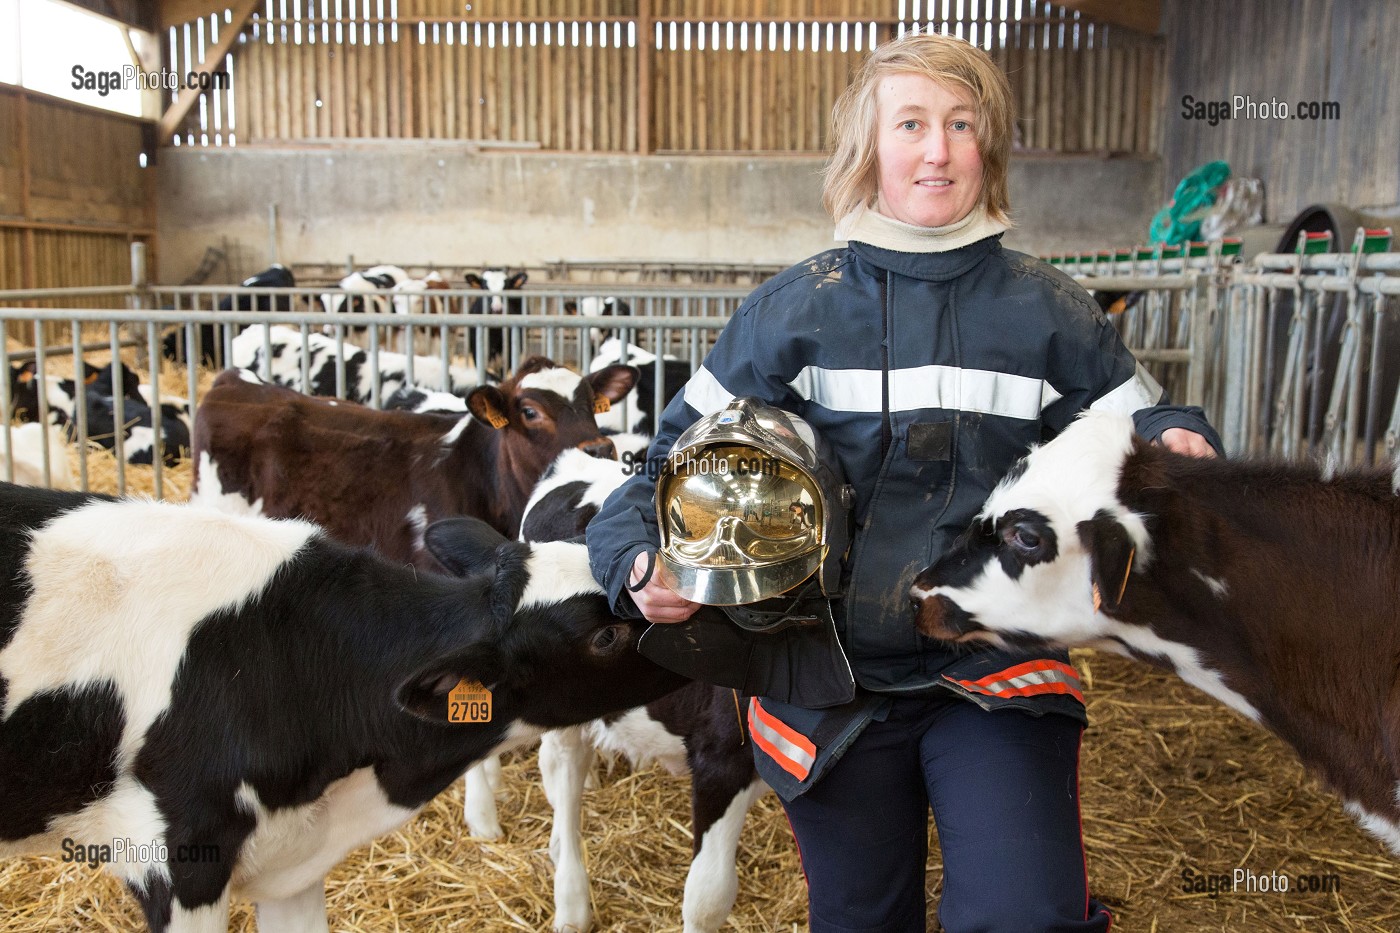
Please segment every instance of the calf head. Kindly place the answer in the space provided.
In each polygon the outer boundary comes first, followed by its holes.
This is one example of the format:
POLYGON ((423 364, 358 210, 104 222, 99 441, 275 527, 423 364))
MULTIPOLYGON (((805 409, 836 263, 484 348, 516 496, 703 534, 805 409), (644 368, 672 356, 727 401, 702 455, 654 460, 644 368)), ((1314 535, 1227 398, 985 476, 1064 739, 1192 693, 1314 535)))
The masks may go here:
POLYGON ((615 365, 583 377, 538 355, 527 359, 510 379, 498 386, 480 385, 467 396, 467 408, 479 422, 505 432, 514 458, 537 466, 532 473, 536 479, 559 452, 571 448, 579 448, 595 456, 616 459, 612 442, 600 435, 595 413, 606 410, 630 391, 640 375, 635 367, 615 365))
POLYGON ((396 697, 403 708, 425 719, 446 721, 448 693, 462 680, 478 682, 491 691, 494 702, 533 726, 554 727, 581 722, 645 703, 679 687, 684 680, 648 661, 634 650, 647 622, 623 620, 610 613, 604 593, 591 576, 585 544, 563 542, 531 545, 507 540, 479 519, 455 518, 434 523, 425 531, 425 544, 449 572, 481 584, 482 590, 470 589, 474 625, 451 623, 467 643, 430 662, 400 686, 396 697))
POLYGON ((1152 556, 1144 520, 1120 502, 1119 481, 1124 461, 1141 441, 1134 439, 1132 419, 1124 416, 1090 413, 1018 463, 989 497, 981 513, 947 553, 917 576, 910 591, 919 630, 929 637, 960 642, 988 642, 999 645, 1086 645, 1108 638, 1119 624, 1113 618, 1130 574, 1145 567, 1152 556))
POLYGON ((470 288, 483 290, 490 293, 487 297, 473 300, 471 309, 472 313, 502 313, 521 314, 523 305, 519 297, 506 298, 503 292, 522 289, 528 280, 528 274, 522 271, 512 275, 505 269, 486 269, 480 274, 470 273, 464 278, 470 288))
MULTIPOLYGON (((66 424, 73 410, 74 402, 77 396, 76 379, 51 376, 40 378, 35 361, 29 361, 17 367, 12 367, 10 374, 10 391, 12 413, 24 422, 38 422, 40 415, 40 385, 45 386, 45 399, 48 403, 50 423, 66 424)), ((99 379, 104 370, 83 360, 81 365, 82 379, 85 385, 91 386, 99 379)))

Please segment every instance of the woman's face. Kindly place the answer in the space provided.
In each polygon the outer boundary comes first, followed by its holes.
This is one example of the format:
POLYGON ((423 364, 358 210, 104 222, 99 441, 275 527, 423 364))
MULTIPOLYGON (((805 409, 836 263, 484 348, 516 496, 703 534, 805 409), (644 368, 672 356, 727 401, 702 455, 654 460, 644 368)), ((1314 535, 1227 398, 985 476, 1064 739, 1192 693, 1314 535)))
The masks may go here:
POLYGON ((901 73, 882 78, 876 92, 877 128, 878 211, 886 216, 917 226, 939 227, 961 220, 981 201, 982 165, 975 138, 975 114, 971 97, 961 89, 954 91, 920 74, 901 73))

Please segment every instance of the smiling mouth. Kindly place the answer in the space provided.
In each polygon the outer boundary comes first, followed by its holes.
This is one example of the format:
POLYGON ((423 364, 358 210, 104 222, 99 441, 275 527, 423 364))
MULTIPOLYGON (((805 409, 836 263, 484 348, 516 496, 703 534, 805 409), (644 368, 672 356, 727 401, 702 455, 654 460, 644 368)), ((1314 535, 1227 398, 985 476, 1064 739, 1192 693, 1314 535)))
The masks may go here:
POLYGON ((924 187, 940 188, 951 187, 953 183, 951 180, 921 180, 916 182, 916 185, 924 187))

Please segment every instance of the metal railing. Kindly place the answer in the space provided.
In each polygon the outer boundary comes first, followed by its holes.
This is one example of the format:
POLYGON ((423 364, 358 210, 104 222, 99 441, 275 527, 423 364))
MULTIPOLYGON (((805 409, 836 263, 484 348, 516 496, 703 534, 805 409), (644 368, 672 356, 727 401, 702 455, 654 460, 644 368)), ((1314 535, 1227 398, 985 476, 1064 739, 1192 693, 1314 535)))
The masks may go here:
MULTIPOLYGON (((296 389, 310 387, 312 351, 320 347, 334 373, 334 395, 383 405, 385 365, 398 366, 397 382, 458 391, 509 372, 530 355, 541 354, 582 371, 590 369, 604 330, 653 356, 653 411, 664 408, 664 356, 683 361, 693 373, 748 289, 687 288, 585 283, 504 293, 522 313, 504 315, 466 311, 488 293, 469 289, 437 290, 408 297, 440 302, 441 313, 393 313, 394 292, 346 293, 323 287, 145 286, 139 258, 133 286, 0 292, 0 303, 61 303, 67 297, 106 296, 111 311, 55 307, 0 307, 0 320, 33 349, 0 351, 4 370, 30 359, 38 372, 83 381, 82 354, 121 359, 151 386, 153 431, 160 437, 162 392, 159 381, 172 355, 195 364, 179 370, 180 389, 194 406, 212 373, 237 360, 238 347, 261 349, 258 365, 269 378, 275 338, 298 359, 294 374, 280 376, 296 389), (604 295, 625 300, 633 314, 621 317, 568 315, 565 305, 604 295), (329 293, 369 301, 366 312, 330 314, 320 309, 319 296, 329 293), (248 308, 259 302, 288 310, 216 310, 221 303, 248 308), (503 353, 493 362, 482 351, 497 336, 503 353), (352 387, 354 365, 369 373, 352 387)), ((1400 322, 1391 319, 1400 308, 1400 255, 1359 243, 1355 253, 1260 254, 1245 265, 1217 248, 1195 256, 1097 254, 1089 262, 1059 263, 1094 292, 1130 292, 1129 308, 1112 317, 1125 342, 1178 402, 1201 405, 1223 435, 1228 454, 1330 460, 1343 467, 1394 458, 1400 448, 1400 322)), ((77 438, 77 485, 87 489, 88 424, 82 392, 76 392, 70 432, 77 438)), ((125 492, 124 441, 119 430, 109 443, 119 464, 119 492, 125 492)), ((0 380, 0 410, 12 411, 14 385, 0 380)), ((51 416, 47 393, 39 393, 36 415, 45 423, 51 416)), ((13 455, 0 455, 0 479, 13 478, 13 455)), ((152 466, 156 496, 163 492, 160 450, 152 466)), ((45 436, 41 468, 47 483, 52 459, 45 436)), ((7 419, 0 428, 6 451, 13 450, 7 419)), ((114 416, 121 424, 125 406, 116 398, 114 416)))
POLYGON ((1202 405, 1223 436, 1228 454, 1329 461, 1337 466, 1370 465, 1394 458, 1400 445, 1400 330, 1390 318, 1400 306, 1387 298, 1400 293, 1400 254, 1390 252, 1390 230, 1361 230, 1348 253, 1332 253, 1328 236, 1305 234, 1294 254, 1262 253, 1242 264, 1230 243, 1196 244, 1189 251, 1136 250, 1053 257, 1054 263, 1095 291, 1139 292, 1138 300, 1117 322, 1127 344, 1146 363, 1185 363, 1185 370, 1158 376, 1176 401, 1202 405))

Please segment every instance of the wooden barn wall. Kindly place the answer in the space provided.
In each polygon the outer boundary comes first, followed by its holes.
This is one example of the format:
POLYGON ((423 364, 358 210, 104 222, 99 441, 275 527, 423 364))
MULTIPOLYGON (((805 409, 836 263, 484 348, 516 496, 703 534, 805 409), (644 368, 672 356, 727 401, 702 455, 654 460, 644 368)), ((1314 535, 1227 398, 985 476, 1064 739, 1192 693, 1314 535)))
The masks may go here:
MULTIPOLYGON (((154 180, 150 171, 141 167, 139 158, 150 147, 151 135, 147 123, 128 117, 111 114, 7 85, 0 85, 0 289, 126 284, 130 283, 130 245, 134 240, 154 244, 154 180)), ((91 299, 69 302, 79 306, 110 306, 110 301, 91 299)), ((27 342, 28 335, 10 334, 27 342)))
POLYGON ((1216 159, 1228 161, 1234 174, 1263 179, 1267 221, 1287 222, 1303 208, 1320 201, 1393 211, 1400 203, 1400 109, 1395 106, 1395 81, 1387 63, 1400 62, 1400 3, 1321 0, 1163 0, 1163 23, 1170 61, 1168 98, 1164 110, 1163 162, 1165 184, 1173 186, 1196 165, 1216 159), (1181 99, 1188 94, 1198 100, 1231 101, 1234 95, 1247 95, 1255 101, 1336 101, 1340 108, 1340 120, 1227 120, 1214 127, 1182 117, 1181 99))
MULTIPOLYGON (((202 146, 356 138, 434 138, 579 152, 821 152, 832 104, 869 48, 908 28, 948 31, 986 48, 1011 76, 1021 115, 1017 135, 1022 148, 1055 152, 1155 152, 1164 51, 1160 40, 1092 22, 1045 0, 931 0, 901 4, 886 0, 480 0, 467 12, 454 0, 322 0, 269 1, 258 8, 222 66, 232 77, 231 87, 206 94, 176 134, 175 144, 202 146)), ((172 30, 166 41, 169 66, 181 73, 192 69, 229 24, 215 15, 172 30)))

